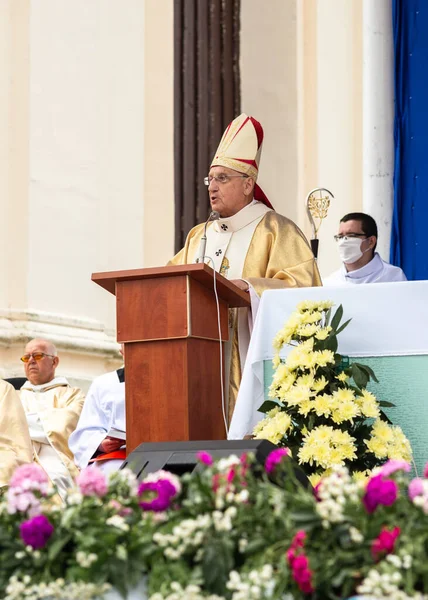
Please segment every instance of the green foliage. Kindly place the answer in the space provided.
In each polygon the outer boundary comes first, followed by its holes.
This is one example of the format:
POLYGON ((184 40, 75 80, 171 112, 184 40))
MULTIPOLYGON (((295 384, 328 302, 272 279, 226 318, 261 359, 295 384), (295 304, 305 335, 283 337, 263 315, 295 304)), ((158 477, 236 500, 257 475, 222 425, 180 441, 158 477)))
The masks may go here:
POLYGON ((406 460, 411 460, 411 447, 400 428, 392 427, 387 431, 378 421, 383 421, 387 427, 392 424, 381 408, 394 406, 386 401, 378 402, 374 395, 367 390, 369 383, 378 381, 372 369, 339 353, 338 335, 349 325, 351 319, 344 320, 344 311, 342 305, 332 312, 332 303, 327 301, 305 301, 300 303, 275 338, 274 347, 278 353, 274 359, 275 371, 268 398, 258 410, 267 416, 257 425, 252 433, 258 438, 265 438, 276 444, 289 448, 296 459, 301 463, 308 475, 316 476, 335 464, 346 464, 352 471, 367 471, 382 463, 389 458, 399 456, 406 460), (279 352, 283 349, 288 349, 285 358, 280 358, 279 352))

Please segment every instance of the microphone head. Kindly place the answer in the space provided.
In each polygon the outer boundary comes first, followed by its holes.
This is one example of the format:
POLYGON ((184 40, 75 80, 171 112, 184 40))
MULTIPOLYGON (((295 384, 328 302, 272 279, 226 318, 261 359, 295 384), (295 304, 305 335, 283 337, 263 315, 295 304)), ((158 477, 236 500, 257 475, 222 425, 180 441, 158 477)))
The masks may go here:
POLYGON ((214 220, 218 220, 220 217, 220 215, 218 211, 212 211, 210 215, 209 220, 214 221, 214 220))

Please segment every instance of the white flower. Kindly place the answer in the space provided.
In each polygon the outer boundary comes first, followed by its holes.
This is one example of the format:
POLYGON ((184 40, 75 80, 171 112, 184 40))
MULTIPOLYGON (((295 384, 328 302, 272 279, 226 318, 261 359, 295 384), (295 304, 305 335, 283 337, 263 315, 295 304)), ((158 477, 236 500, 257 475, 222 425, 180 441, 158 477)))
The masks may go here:
POLYGON ((128 558, 128 554, 127 550, 124 545, 118 545, 116 549, 116 555, 119 560, 121 560, 126 561, 128 558))
POLYGON ((125 520, 122 516, 118 515, 113 515, 106 520, 106 524, 121 530, 123 531, 127 531, 129 530, 129 526, 125 521, 125 520))
POLYGON ((89 568, 98 558, 98 556, 94 553, 92 553, 88 554, 82 551, 78 551, 76 554, 76 561, 81 567, 85 568, 89 568))

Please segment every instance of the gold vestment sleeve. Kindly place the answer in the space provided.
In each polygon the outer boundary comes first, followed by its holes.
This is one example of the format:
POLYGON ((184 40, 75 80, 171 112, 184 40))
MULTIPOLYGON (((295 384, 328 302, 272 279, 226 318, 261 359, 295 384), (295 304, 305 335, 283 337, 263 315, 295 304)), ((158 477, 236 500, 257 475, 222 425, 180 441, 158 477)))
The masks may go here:
POLYGON ((10 384, 0 379, 0 486, 6 486, 14 470, 19 466, 26 463, 31 463, 33 459, 33 451, 28 428, 27 421, 23 407, 18 394, 10 384))

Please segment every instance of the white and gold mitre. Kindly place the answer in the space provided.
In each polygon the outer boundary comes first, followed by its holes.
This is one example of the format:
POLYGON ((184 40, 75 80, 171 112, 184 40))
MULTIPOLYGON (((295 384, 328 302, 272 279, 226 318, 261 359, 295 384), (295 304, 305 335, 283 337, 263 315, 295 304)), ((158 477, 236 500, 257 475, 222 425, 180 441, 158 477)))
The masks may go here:
POLYGON ((257 181, 263 139, 263 129, 260 123, 252 117, 242 113, 229 124, 223 135, 210 167, 217 166, 223 166, 245 174, 257 181))

